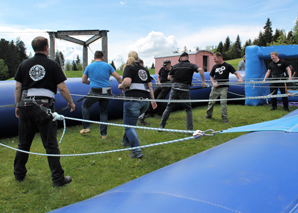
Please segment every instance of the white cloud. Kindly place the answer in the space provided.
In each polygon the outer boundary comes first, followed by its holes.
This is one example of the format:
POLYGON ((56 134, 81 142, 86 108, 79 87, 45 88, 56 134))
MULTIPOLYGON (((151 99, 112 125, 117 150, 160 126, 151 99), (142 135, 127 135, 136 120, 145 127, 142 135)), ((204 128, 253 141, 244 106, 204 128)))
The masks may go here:
POLYGON ((121 1, 120 0, 120 4, 123 5, 126 3, 121 1))

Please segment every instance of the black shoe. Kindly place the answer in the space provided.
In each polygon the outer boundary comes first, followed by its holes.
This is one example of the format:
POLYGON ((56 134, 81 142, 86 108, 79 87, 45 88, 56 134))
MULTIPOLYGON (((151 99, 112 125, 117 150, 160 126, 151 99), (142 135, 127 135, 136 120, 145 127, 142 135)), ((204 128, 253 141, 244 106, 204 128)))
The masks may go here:
POLYGON ((134 158, 142 158, 143 156, 142 152, 140 151, 136 151, 138 152, 135 152, 130 155, 129 156, 129 157, 134 158))
POLYGON ((290 110, 289 109, 284 107, 283 109, 288 112, 290 112, 290 110))
POLYGON ((278 107, 273 107, 269 110, 273 111, 271 110, 276 110, 277 108, 278 107))
POLYGON ((131 147, 131 145, 127 143, 124 142, 120 144, 123 146, 126 147, 131 147))
POLYGON ((223 120, 224 125, 225 124, 228 123, 228 120, 223 120))
POLYGON ((154 117, 154 114, 148 113, 150 114, 147 114, 143 117, 145 118, 154 117))
POLYGON ((211 116, 206 115, 206 116, 202 118, 208 119, 211 119, 213 117, 211 116))
MULTIPOLYGON (((159 127, 160 129, 164 129, 162 128, 166 127, 160 124, 159 127)), ((158 130, 158 132, 164 132, 162 130, 158 130)))
POLYGON ((145 119, 139 119, 139 123, 137 123, 141 126, 148 126, 151 124, 147 122, 146 123, 145 119))
POLYGON ((15 177, 15 181, 19 182, 23 182, 25 178, 26 177, 20 178, 15 177))
POLYGON ((64 186, 69 183, 72 182, 72 178, 69 176, 65 176, 63 180, 57 183, 54 183, 53 186, 56 187, 60 187, 64 186))

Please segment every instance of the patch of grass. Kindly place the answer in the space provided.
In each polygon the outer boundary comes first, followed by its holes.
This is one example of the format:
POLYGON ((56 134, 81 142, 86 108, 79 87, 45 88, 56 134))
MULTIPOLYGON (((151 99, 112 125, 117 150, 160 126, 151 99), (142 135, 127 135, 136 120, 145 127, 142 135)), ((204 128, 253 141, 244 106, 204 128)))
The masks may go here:
MULTIPOLYGON (((245 133, 231 133, 227 134, 217 134, 212 137, 203 137, 195 141, 195 139, 172 144, 142 149, 144 156, 142 160, 129 158, 130 151, 107 154, 72 157, 61 157, 61 163, 65 171, 65 175, 69 175, 73 178, 73 182, 66 186, 61 188, 52 188, 51 176, 46 157, 34 155, 30 155, 27 165, 28 172, 25 180, 21 183, 15 181, 13 173, 13 164, 15 155, 15 151, 1 146, 0 149, 1 170, 0 177, 1 184, 0 189, 0 212, 46 212, 77 202, 87 199, 134 179, 168 165, 218 145, 244 134, 245 133)), ((228 105, 229 117, 229 124, 222 124, 220 112, 220 105, 216 105, 212 119, 203 119, 207 106, 202 106, 193 108, 194 129, 206 130, 211 128, 216 131, 238 126, 261 122, 279 118, 287 114, 279 105, 278 110, 270 111, 271 106, 267 105, 261 106, 228 105)), ((80 125, 67 127, 66 133, 61 144, 59 144, 61 153, 66 154, 88 153, 122 148, 121 143, 122 137, 124 133, 124 127, 108 126, 108 136, 105 140, 100 138, 100 129, 99 125, 91 124, 91 133, 84 136, 80 135, 79 130, 83 127, 80 125)), ((172 140, 180 138, 189 137, 191 134, 178 133, 160 132, 149 130, 137 130, 141 145, 172 140)), ((182 129, 186 129, 186 116, 185 111, 176 111, 171 114, 166 128, 182 129)), ((45 153, 40 137, 37 133, 31 148, 31 152, 45 153)), ((18 143, 17 137, 3 138, 0 142, 16 148, 18 143)), ((158 127, 160 120, 155 118, 149 118, 145 120, 151 124, 151 127, 158 127)), ((114 123, 123 123, 122 119, 108 121, 114 123)), ((63 129, 58 129, 58 141, 62 133, 63 129)), ((291 111, 296 109, 296 107, 290 107, 291 111)))
POLYGON ((224 61, 232 65, 235 69, 236 71, 238 66, 238 65, 241 60, 243 60, 243 58, 240 58, 231 60, 224 61))

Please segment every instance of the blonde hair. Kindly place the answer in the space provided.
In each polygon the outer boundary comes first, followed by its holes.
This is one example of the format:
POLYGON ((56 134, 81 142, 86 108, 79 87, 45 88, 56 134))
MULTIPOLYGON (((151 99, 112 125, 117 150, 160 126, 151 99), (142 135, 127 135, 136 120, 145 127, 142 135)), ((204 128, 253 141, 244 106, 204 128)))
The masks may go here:
POLYGON ((139 60, 138 53, 134 51, 130 51, 132 52, 129 52, 128 57, 134 57, 137 62, 139 60))
POLYGON ((271 52, 270 55, 274 55, 278 57, 280 55, 276 52, 271 52))
POLYGON ((135 57, 131 56, 130 56, 127 61, 123 68, 124 70, 127 65, 132 65, 133 66, 135 61, 136 61, 135 57))

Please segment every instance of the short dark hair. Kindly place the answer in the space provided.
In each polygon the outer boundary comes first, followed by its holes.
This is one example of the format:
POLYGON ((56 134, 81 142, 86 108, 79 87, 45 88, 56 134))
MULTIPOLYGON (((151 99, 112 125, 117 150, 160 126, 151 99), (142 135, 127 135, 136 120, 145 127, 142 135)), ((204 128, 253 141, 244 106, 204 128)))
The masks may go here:
POLYGON ((41 36, 37 36, 39 37, 34 38, 31 43, 32 47, 34 51, 34 52, 45 51, 47 46, 48 46, 48 39, 41 36))
POLYGON ((143 60, 139 59, 139 63, 141 64, 144 64, 143 60))
POLYGON ((94 55, 94 58, 99 59, 103 57, 104 55, 102 51, 96 51, 94 55))
POLYGON ((214 55, 217 57, 221 57, 222 59, 222 54, 220 52, 216 52, 214 55))

